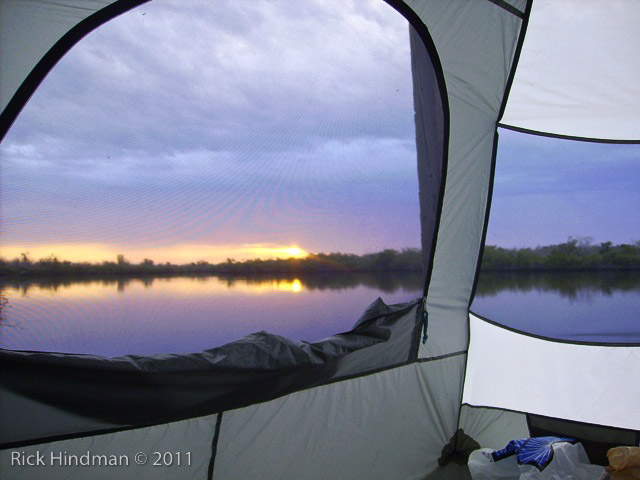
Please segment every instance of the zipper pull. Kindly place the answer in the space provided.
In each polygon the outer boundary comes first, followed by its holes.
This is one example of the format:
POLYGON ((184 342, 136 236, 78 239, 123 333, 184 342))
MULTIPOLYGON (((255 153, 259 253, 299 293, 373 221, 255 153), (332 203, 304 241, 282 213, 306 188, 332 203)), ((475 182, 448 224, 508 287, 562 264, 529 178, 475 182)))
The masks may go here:
POLYGON ((427 301, 428 300, 424 296, 423 303, 422 313, 423 331, 422 344, 426 344, 428 337, 427 333, 428 325, 427 301))

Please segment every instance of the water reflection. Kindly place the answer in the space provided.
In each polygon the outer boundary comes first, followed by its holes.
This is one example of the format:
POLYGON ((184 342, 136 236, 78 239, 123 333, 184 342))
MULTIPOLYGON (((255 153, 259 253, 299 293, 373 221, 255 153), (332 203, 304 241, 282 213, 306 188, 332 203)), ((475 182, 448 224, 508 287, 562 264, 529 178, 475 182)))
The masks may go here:
POLYGON ((298 276, 271 276, 265 275, 243 276, 212 276, 204 275, 182 276, 116 276, 106 277, 66 276, 23 278, 17 277, 0 280, 0 288, 24 297, 45 292, 50 294, 63 293, 77 297, 100 295, 113 289, 120 293, 132 290, 159 288, 170 284, 173 291, 179 290, 184 293, 199 294, 215 294, 230 290, 237 292, 260 294, 272 292, 286 292, 299 293, 304 291, 345 290, 362 286, 376 289, 386 293, 394 293, 401 289, 421 289, 422 276, 418 273, 364 274, 337 274, 333 273, 298 276))
MULTIPOLYGON (((36 292, 71 293, 75 296, 91 296, 113 289, 120 293, 130 290, 161 288, 170 284, 173 290, 195 294, 213 294, 231 290, 239 292, 261 294, 271 292, 288 292, 297 293, 305 291, 348 290, 361 286, 371 288, 387 293, 394 293, 400 289, 420 291, 422 287, 422 276, 418 273, 386 273, 338 274, 292 275, 215 276, 204 275, 182 276, 113 276, 107 277, 65 276, 24 278, 16 277, 0 280, 0 292, 15 294, 27 297, 36 292)), ((477 297, 493 296, 505 291, 516 292, 553 292, 570 299, 583 298, 591 294, 609 295, 617 291, 630 291, 640 292, 640 271, 606 271, 602 272, 554 272, 534 273, 512 272, 484 272, 480 276, 476 292, 477 297)))
POLYGON ((609 296, 616 292, 640 292, 640 271, 607 271, 597 272, 589 271, 587 272, 548 272, 540 273, 506 272, 483 272, 480 276, 476 293, 478 297, 494 296, 504 291, 517 292, 554 292, 565 298, 572 299, 587 298, 591 295, 600 294, 609 296))
POLYGON ((18 278, 6 279, 0 283, 9 301, 0 328, 0 348, 95 354, 109 356, 128 354, 172 353, 198 351, 226 343, 253 332, 264 330, 296 340, 314 341, 351 328, 369 304, 379 296, 388 303, 397 303, 417 299, 421 290, 421 275, 349 275, 263 276, 187 276, 91 277, 18 278))
MULTIPOLYGON (((98 354, 107 356, 198 351, 226 343, 253 332, 264 330, 298 340, 314 341, 336 333, 349 330, 369 304, 379 296, 389 304, 413 300, 422 294, 422 278, 420 274, 374 274, 344 275, 327 274, 298 276, 184 276, 99 277, 13 278, 0 281, 0 291, 8 301, 0 312, 0 348, 98 354)), ((581 340, 615 338, 619 341, 640 341, 637 325, 637 312, 640 305, 640 272, 564 273, 534 274, 482 274, 471 310, 479 314, 522 330, 581 340)))
POLYGON ((478 290, 471 308, 473 312, 520 330, 544 336, 568 340, 596 342, 631 343, 640 342, 640 331, 637 312, 640 306, 640 271, 624 272, 567 272, 527 274, 483 274, 479 280, 478 290))

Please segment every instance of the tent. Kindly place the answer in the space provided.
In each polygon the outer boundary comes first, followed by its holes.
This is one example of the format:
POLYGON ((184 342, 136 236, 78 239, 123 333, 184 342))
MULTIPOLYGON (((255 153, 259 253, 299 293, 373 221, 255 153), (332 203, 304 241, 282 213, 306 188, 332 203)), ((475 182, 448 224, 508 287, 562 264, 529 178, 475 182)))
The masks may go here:
MULTIPOLYGON (((269 334, 256 334, 216 349, 188 355, 123 356, 118 358, 0 350, 0 478, 120 478, 305 478, 370 479, 465 478, 465 451, 481 446, 501 449, 510 439, 550 433, 576 436, 596 450, 611 445, 637 445, 640 440, 640 384, 633 373, 640 370, 640 344, 564 341, 518 332, 470 313, 488 221, 499 127, 578 141, 640 143, 640 64, 638 58, 640 6, 636 1, 470 0, 386 0, 410 22, 425 287, 423 298, 400 306, 374 301, 351 331, 314 343, 294 342, 269 334)), ((118 15, 145 2, 138 0, 77 0, 73 2, 5 0, 0 4, 0 129, 2 138, 48 71, 84 35, 118 15)))

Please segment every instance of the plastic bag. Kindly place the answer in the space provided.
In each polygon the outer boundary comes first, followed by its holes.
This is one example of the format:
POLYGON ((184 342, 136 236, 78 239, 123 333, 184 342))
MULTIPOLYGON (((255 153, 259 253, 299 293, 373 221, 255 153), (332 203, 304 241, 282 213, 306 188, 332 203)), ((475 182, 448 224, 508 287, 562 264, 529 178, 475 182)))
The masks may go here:
POLYGON ((470 456, 468 462, 468 467, 473 480, 517 480, 520 476, 520 470, 515 456, 505 458, 497 462, 494 461, 491 454, 494 450, 485 448, 480 450, 473 451, 470 456))
POLYGON ((640 480, 640 447, 633 447, 623 446, 610 449, 607 453, 610 466, 606 467, 606 470, 609 474, 612 480, 640 480))
POLYGON ((592 480, 599 480, 604 472, 604 467, 590 464, 584 449, 580 443, 572 444, 563 442, 553 445, 553 459, 544 469, 540 470, 532 465, 518 463, 515 455, 494 462, 491 454, 495 450, 488 449, 476 450, 470 456, 468 465, 472 480, 565 480, 569 479, 592 480))

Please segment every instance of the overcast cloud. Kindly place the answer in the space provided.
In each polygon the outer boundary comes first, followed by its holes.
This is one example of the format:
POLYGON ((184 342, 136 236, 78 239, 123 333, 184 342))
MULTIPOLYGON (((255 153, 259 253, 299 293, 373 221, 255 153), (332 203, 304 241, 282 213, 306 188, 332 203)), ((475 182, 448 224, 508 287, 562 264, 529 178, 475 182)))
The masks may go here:
POLYGON ((40 149, 57 156, 68 155, 67 142, 75 144, 73 160, 83 160, 88 156, 120 157, 141 151, 165 156, 184 151, 244 152, 252 160, 256 151, 287 150, 303 147, 311 149, 330 138, 346 141, 367 136, 413 138, 406 21, 396 14, 393 23, 379 11, 391 11, 390 7, 376 2, 338 2, 313 2, 268 1, 216 2, 214 8, 196 9, 193 2, 152 2, 124 15, 89 35, 63 59, 27 108, 28 128, 14 128, 12 143, 31 144, 33 130, 40 132, 40 149), (51 111, 55 111, 56 122, 51 121, 51 111))

